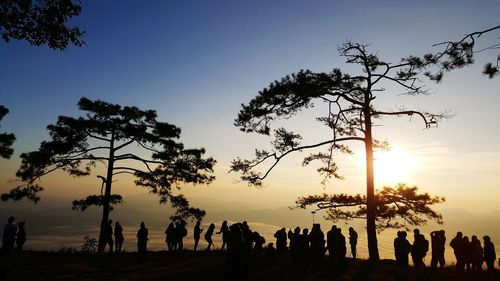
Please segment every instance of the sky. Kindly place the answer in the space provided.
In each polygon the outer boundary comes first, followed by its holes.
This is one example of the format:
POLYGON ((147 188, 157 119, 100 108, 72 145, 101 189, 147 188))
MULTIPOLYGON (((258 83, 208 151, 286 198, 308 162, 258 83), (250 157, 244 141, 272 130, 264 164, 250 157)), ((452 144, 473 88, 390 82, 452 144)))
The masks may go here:
MULTIPOLYGON (((273 210, 291 206, 298 196, 328 192, 364 193, 363 151, 354 144, 355 155, 337 157, 344 181, 333 180, 323 187, 314 167, 301 167, 300 162, 304 154, 292 156, 275 169, 262 188, 256 189, 238 181, 238 174, 228 173, 231 160, 237 157, 250 157, 255 148, 269 147, 269 138, 241 133, 233 124, 242 103, 247 103, 272 81, 299 70, 330 71, 333 67, 354 71, 337 53, 338 47, 347 40, 369 44, 371 50, 388 61, 397 62, 401 57, 439 51, 433 44, 460 38, 467 33, 498 25, 499 1, 310 1, 255 1, 82 1, 82 14, 70 22, 85 30, 85 45, 79 48, 72 46, 61 52, 44 47, 33 47, 24 42, 0 42, 0 103, 11 110, 2 122, 0 131, 16 133, 15 154, 10 160, 0 160, 1 191, 7 190, 20 162, 18 154, 36 149, 42 140, 48 140, 46 126, 55 122, 59 115, 79 116, 76 104, 81 97, 157 110, 159 120, 172 123, 182 128, 181 140, 188 147, 205 147, 208 155, 217 159, 216 181, 209 186, 186 186, 180 191, 199 206, 220 215, 209 217, 216 222, 230 216, 230 210, 273 210)), ((496 58, 496 52, 481 52, 475 65, 448 74, 440 84, 427 83, 433 95, 418 97, 403 97, 391 89, 376 102, 380 109, 389 109, 404 105, 412 108, 433 111, 450 110, 454 117, 427 131, 419 120, 404 118, 384 118, 375 129, 376 138, 389 141, 395 152, 392 156, 378 155, 377 186, 394 183, 395 179, 419 186, 422 191, 446 197, 448 201, 437 208, 445 213, 454 210, 476 216, 498 213, 500 173, 500 113, 500 79, 488 79, 480 73, 483 64, 496 58), (399 175, 386 173, 404 166, 408 168, 399 175)), ((25 210, 43 210, 56 202, 69 207, 71 200, 97 192, 99 183, 94 176, 76 180, 62 173, 55 173, 43 179, 42 201, 38 205, 3 203, 1 208, 21 208, 25 210)), ((313 111, 301 113, 296 118, 280 123, 301 133, 306 144, 325 132, 314 119, 326 110, 317 106, 313 111)), ((157 198, 134 185, 131 179, 125 177, 114 183, 114 191, 125 195, 125 208, 140 198, 154 202, 157 198)), ((298 213, 282 214, 286 219, 264 223, 293 226, 298 213)), ((484 37, 478 44, 484 46, 498 39, 498 33, 484 37)), ((166 207, 145 203, 156 215, 160 216, 166 207)), ((300 216, 311 217, 306 209, 300 216)), ((82 215, 75 212, 71 216, 76 219, 82 215)))

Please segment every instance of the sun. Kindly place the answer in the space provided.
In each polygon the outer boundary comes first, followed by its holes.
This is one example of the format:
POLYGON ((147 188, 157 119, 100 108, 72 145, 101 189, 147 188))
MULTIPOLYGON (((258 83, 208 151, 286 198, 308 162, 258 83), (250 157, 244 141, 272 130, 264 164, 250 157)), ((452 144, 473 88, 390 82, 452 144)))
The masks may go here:
POLYGON ((406 149, 400 148, 394 148, 388 151, 374 152, 374 167, 375 181, 377 186, 390 185, 394 185, 397 183, 410 181, 412 174, 418 167, 418 160, 416 156, 406 149))

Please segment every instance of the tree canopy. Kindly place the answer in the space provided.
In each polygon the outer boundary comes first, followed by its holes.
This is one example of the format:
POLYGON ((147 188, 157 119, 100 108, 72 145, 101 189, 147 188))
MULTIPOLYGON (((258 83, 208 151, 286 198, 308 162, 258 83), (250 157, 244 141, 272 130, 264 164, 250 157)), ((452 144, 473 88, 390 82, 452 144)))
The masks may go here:
MULTIPOLYGON (((3 158, 9 159, 12 155, 14 151, 12 147, 13 144, 16 139, 15 135, 12 133, 0 133, 0 157, 3 158)), ((9 110, 5 107, 1 105, 0 106, 0 122, 9 112, 9 110)))
MULTIPOLYGON (((394 187, 385 186, 380 190, 375 190, 376 214, 376 226, 379 231, 389 228, 405 228, 408 230, 410 226, 418 226, 424 224, 429 220, 433 220, 440 224, 444 221, 441 215, 430 208, 430 206, 444 202, 445 198, 437 196, 433 196, 427 193, 419 194, 417 186, 409 186, 401 182, 394 187)), ((296 202, 296 207, 304 209, 311 206, 315 206, 319 210, 326 210, 325 218, 335 222, 341 220, 366 219, 366 195, 357 194, 355 195, 343 194, 325 194, 308 196, 299 198, 296 202)))
MULTIPOLYGON (((104 181, 101 194, 74 201, 73 208, 80 210, 84 210, 91 205, 103 206, 103 216, 101 225, 108 220, 111 204, 121 202, 122 197, 111 193, 113 178, 120 175, 130 175, 134 177, 136 185, 147 189, 160 197, 160 203, 164 204, 169 202, 176 212, 172 217, 177 219, 191 217, 200 218, 206 213, 199 209, 190 207, 186 198, 181 194, 176 195, 171 188, 180 189, 182 183, 201 184, 209 184, 214 180, 213 167, 216 162, 213 158, 204 158, 205 149, 188 149, 178 140, 182 131, 174 125, 158 121, 155 110, 142 110, 134 106, 122 106, 98 100, 94 101, 82 97, 78 103, 80 110, 84 112, 84 116, 78 117, 59 116, 57 122, 47 127, 51 140, 42 142, 38 150, 21 154, 22 163, 16 174, 28 187, 34 186, 40 178, 56 170, 62 170, 75 177, 90 175, 93 169, 101 163, 106 170, 106 176, 98 175, 104 181)), ((103 237, 100 237, 100 251, 103 251, 103 237)))
MULTIPOLYGON (((421 77, 428 74, 427 70, 438 62, 434 54, 427 54, 422 57, 408 56, 395 63, 384 61, 376 54, 369 52, 366 45, 351 42, 347 42, 339 50, 340 55, 345 58, 347 64, 353 64, 361 69, 356 74, 347 74, 337 67, 327 73, 302 70, 274 81, 247 104, 243 104, 234 124, 244 132, 271 135, 271 126, 279 119, 290 119, 303 110, 312 110, 322 105, 326 107, 327 114, 316 118, 332 134, 324 140, 308 144, 301 144, 302 136, 285 128, 274 129, 274 137, 271 142, 272 148, 267 150, 255 149, 255 156, 251 159, 238 158, 232 161, 231 171, 241 173, 241 179, 252 185, 259 186, 282 159, 293 153, 309 150, 314 151, 304 158, 302 164, 309 165, 314 162, 320 162, 317 170, 323 178, 323 183, 332 178, 343 178, 334 158, 336 152, 352 154, 349 142, 360 142, 364 144, 366 156, 366 182, 367 190, 366 197, 355 197, 361 200, 365 200, 369 251, 370 259, 379 259, 376 235, 377 210, 383 210, 383 205, 378 205, 374 187, 373 154, 374 149, 388 149, 388 142, 377 140, 373 135, 374 121, 385 116, 416 116, 422 120, 426 129, 436 126, 438 121, 449 116, 446 112, 434 113, 402 107, 395 110, 387 110, 379 109, 374 101, 377 97, 388 93, 386 89, 387 85, 399 90, 395 94, 415 96, 428 94, 428 90, 422 82, 421 77)), ((326 198, 319 196, 324 199, 336 199, 336 197, 326 198)))
POLYGON ((81 5, 71 0, 2 0, 0 3, 0 33, 3 40, 8 43, 11 39, 20 40, 24 40, 33 45, 38 46, 47 45, 51 48, 61 50, 66 49, 69 43, 80 46, 84 43, 82 39, 84 32, 77 27, 70 26, 68 22, 71 18, 79 15, 81 11, 81 5))

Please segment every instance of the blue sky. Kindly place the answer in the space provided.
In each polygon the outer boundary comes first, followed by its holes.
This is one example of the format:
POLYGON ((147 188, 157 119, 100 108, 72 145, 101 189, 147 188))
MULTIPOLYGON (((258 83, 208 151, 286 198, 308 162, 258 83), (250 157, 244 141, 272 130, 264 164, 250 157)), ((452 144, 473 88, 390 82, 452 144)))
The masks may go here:
MULTIPOLYGON (((209 189, 186 189, 187 194, 213 199, 224 194, 230 201, 245 200, 251 205, 292 203, 296 196, 326 191, 319 184, 320 180, 314 170, 301 168, 297 161, 285 162, 270 179, 268 188, 257 191, 235 182, 236 176, 226 174, 230 160, 240 155, 250 155, 254 148, 268 144, 265 138, 245 135, 232 125, 242 102, 246 103, 271 81, 303 68, 326 72, 335 67, 351 70, 337 54, 337 47, 347 40, 371 44, 372 50, 390 61, 397 62, 399 58, 411 54, 421 55, 438 49, 431 47, 434 43, 457 39, 469 32, 498 25, 499 1, 323 1, 96 1, 82 1, 83 11, 73 22, 86 31, 83 48, 71 47, 62 52, 30 46, 24 42, 0 43, 0 102, 12 111, 2 122, 2 131, 13 132, 18 136, 13 159, 0 161, 3 184, 14 174, 20 152, 36 149, 41 141, 47 138, 45 126, 56 121, 58 115, 76 115, 76 102, 81 96, 148 109, 156 109, 162 121, 172 122, 183 129, 182 140, 189 146, 207 148, 207 154, 218 159, 217 180, 209 189)), ((382 99, 382 107, 389 107, 407 103, 421 109, 451 109, 457 116, 441 124, 439 129, 423 131, 421 123, 404 120, 384 120, 385 127, 378 129, 381 137, 420 156, 422 167, 407 180, 448 198, 449 207, 463 206, 466 199, 478 199, 468 209, 490 211, 500 204, 497 194, 500 166, 498 140, 500 136, 498 107, 500 103, 499 78, 490 81, 479 73, 484 62, 496 58, 496 54, 486 52, 479 55, 477 65, 452 73, 439 85, 430 85, 436 95, 411 99, 394 96, 382 99)), ((339 191, 364 190, 357 165, 343 158, 347 181, 337 184, 339 191)), ((47 181, 53 184, 41 196, 53 196, 59 192, 57 181, 47 181)), ((292 125, 303 127, 305 121, 296 119, 292 125)), ((311 135, 317 127, 302 128, 311 135)), ((89 192, 76 190, 68 196, 89 192)), ((133 188, 123 186, 124 191, 132 192, 133 188)), ((481 43, 491 42, 491 36, 481 43)))

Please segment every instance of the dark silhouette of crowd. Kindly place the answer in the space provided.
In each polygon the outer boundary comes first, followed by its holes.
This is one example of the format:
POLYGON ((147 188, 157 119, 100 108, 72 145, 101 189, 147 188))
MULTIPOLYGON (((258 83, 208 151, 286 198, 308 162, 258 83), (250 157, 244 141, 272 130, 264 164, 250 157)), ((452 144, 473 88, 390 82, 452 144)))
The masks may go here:
MULTIPOLYGON (((264 256, 268 258, 289 260, 290 266, 305 276, 319 272, 331 274, 337 277, 347 272, 348 268, 346 238, 343 234, 341 229, 334 225, 325 234, 318 223, 313 224, 310 232, 308 228, 302 229, 298 227, 291 229, 281 228, 274 233, 275 242, 266 244, 266 239, 258 232, 252 230, 246 221, 229 225, 227 221, 223 221, 219 231, 215 233, 216 225, 212 222, 206 230, 202 229, 201 220, 197 220, 193 230, 194 252, 198 248, 200 239, 203 232, 207 245, 206 252, 214 249, 213 234, 222 234, 222 243, 220 250, 226 250, 226 267, 229 280, 245 280, 253 260, 264 256)), ((408 239, 407 231, 398 231, 397 236, 394 240, 394 251, 397 268, 397 280, 407 280, 410 254, 417 275, 427 272, 424 259, 431 249, 431 256, 430 267, 433 272, 445 267, 446 234, 444 230, 430 232, 430 241, 416 228, 413 232, 413 244, 408 239)), ((469 238, 458 232, 448 245, 453 249, 456 260, 456 271, 460 274, 466 273, 473 274, 480 273, 485 262, 487 272, 493 274, 496 258, 495 247, 489 236, 483 236, 483 244, 475 234, 469 238)), ((25 221, 15 224, 15 218, 11 216, 4 227, 1 253, 0 257, 12 255, 15 249, 20 253, 26 241, 25 221)), ((171 221, 165 231, 165 240, 168 252, 183 253, 184 249, 183 242, 188 233, 186 226, 187 222, 183 220, 171 221)), ((105 246, 109 246, 109 253, 119 254, 122 250, 124 239, 122 226, 119 222, 115 222, 113 231, 113 220, 108 220, 102 227, 105 246)), ((141 222, 136 236, 137 240, 137 250, 141 259, 146 258, 149 232, 144 222, 141 222)), ((353 260, 357 259, 357 250, 358 234, 351 226, 348 231, 348 239, 353 260)))
MULTIPOLYGON (((483 263, 486 263, 487 271, 490 273, 494 271, 494 263, 496 259, 495 247, 489 236, 483 236, 483 247, 477 236, 473 235, 470 240, 468 236, 463 236, 462 232, 458 232, 455 237, 451 240, 450 245, 454 252, 456 260, 455 266, 457 273, 461 274, 465 272, 470 273, 477 273, 481 272, 483 263)), ((398 274, 400 277, 405 275, 408 264, 408 255, 411 254, 415 270, 420 273, 426 268, 423 260, 429 249, 429 242, 419 230, 415 228, 414 233, 414 241, 412 245, 408 240, 406 231, 398 231, 397 236, 394 240, 394 247, 396 262, 400 270, 398 274)), ((430 232, 432 254, 431 255, 431 270, 435 272, 438 268, 443 269, 445 266, 445 258, 446 238, 444 230, 430 232)), ((404 280, 404 278, 399 278, 399 280, 404 280)))

